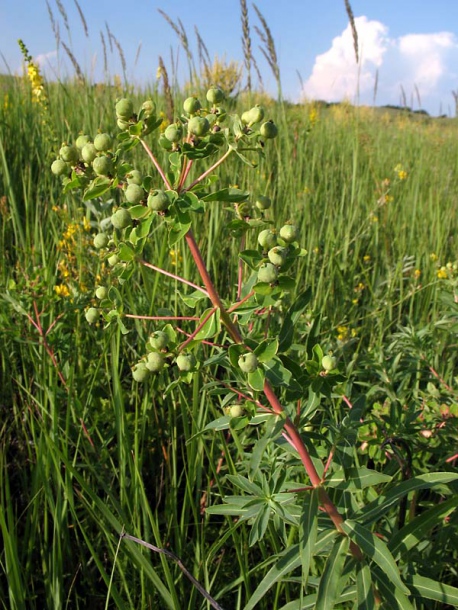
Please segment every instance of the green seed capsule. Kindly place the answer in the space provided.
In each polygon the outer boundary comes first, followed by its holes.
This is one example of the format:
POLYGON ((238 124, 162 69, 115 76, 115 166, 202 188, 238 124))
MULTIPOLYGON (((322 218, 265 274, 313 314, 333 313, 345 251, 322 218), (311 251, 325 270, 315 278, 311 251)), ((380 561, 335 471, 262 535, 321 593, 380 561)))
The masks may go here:
POLYGON ((145 191, 141 186, 137 184, 132 183, 127 186, 124 194, 127 202, 133 205, 138 205, 142 200, 145 196, 145 191))
POLYGON ((281 238, 287 243, 292 243, 298 240, 299 236, 299 231, 296 225, 286 224, 281 228, 279 233, 281 238))
POLYGON ((103 286, 100 286, 96 289, 95 293, 96 297, 100 300, 106 299, 108 295, 108 290, 107 288, 103 286))
POLYGON ((86 321, 90 324, 96 323, 100 316, 99 311, 97 308, 91 307, 86 311, 85 315, 86 321))
POLYGON ((199 137, 203 137, 209 132, 210 126, 208 120, 204 117, 197 116, 190 119, 188 123, 188 132, 192 135, 199 137))
POLYGON ((247 373, 252 373, 257 369, 259 364, 257 356, 252 352, 248 352, 248 353, 241 355, 238 360, 238 364, 242 372, 247 373))
POLYGON ((90 142, 90 139, 88 135, 80 135, 76 140, 75 144, 78 149, 81 150, 84 146, 90 142))
POLYGON ((152 352, 148 354, 146 366, 151 372, 156 373, 160 372, 164 368, 165 360, 163 355, 157 352, 152 352))
POLYGON ((51 168, 51 170, 53 174, 57 176, 68 175, 70 171, 70 169, 67 163, 66 163, 61 159, 57 159, 52 163, 51 168))
POLYGON ((179 142, 182 138, 183 134, 183 130, 181 124, 177 123, 173 123, 166 128, 164 134, 167 139, 168 140, 173 143, 179 142))
POLYGON ((195 356, 191 353, 186 354, 181 354, 177 357, 176 362, 179 370, 183 372, 188 372, 192 371, 195 367, 197 362, 195 356))
POLYGON ((169 200, 166 193, 163 190, 158 189, 151 191, 148 197, 147 204, 150 209, 157 212, 161 212, 167 210, 170 204, 169 200))
POLYGON ((104 155, 97 157, 93 160, 92 165, 94 171, 97 175, 104 176, 108 176, 112 172, 113 166, 111 158, 104 155))
POLYGON ((127 120, 131 118, 134 110, 132 101, 126 98, 121 98, 116 104, 116 114, 118 118, 122 119, 127 120))
POLYGON ((83 159, 85 163, 89 164, 93 162, 97 155, 97 151, 93 143, 89 142, 90 143, 85 144, 82 149, 81 152, 82 159, 83 159))
POLYGON ((59 155, 63 161, 68 163, 73 164, 77 163, 79 159, 79 153, 78 149, 74 146, 64 145, 59 149, 59 155))
POLYGON ((260 133, 263 138, 268 139, 274 139, 278 134, 278 129, 274 122, 271 120, 262 124, 260 129, 260 133))
POLYGON ((109 241, 109 236, 104 233, 100 233, 96 235, 95 236, 93 242, 95 248, 99 249, 104 248, 108 245, 109 241))
POLYGON ((124 208, 119 208, 111 217, 111 223, 115 229, 123 229, 129 226, 132 222, 131 217, 129 211, 124 208))
POLYGON ((218 104, 223 102, 224 100, 224 93, 221 88, 216 87, 212 87, 207 91, 206 96, 207 101, 211 104, 218 104))
POLYGON ((147 368, 146 364, 142 362, 139 362, 134 368, 132 372, 133 380, 139 383, 145 382, 149 377, 151 375, 151 371, 147 368))
POLYGON ((201 103, 196 97, 192 96, 193 97, 189 97, 184 101, 183 106, 185 113, 192 115, 198 112, 201 108, 201 103))
POLYGON ((102 152, 109 151, 112 146, 112 139, 110 135, 105 133, 101 133, 96 136, 94 140, 94 145, 97 151, 102 152))
POLYGON ((277 281, 278 276, 278 272, 277 267, 270 263, 264 263, 259 267, 258 272, 258 281, 264 283, 272 284, 277 281))

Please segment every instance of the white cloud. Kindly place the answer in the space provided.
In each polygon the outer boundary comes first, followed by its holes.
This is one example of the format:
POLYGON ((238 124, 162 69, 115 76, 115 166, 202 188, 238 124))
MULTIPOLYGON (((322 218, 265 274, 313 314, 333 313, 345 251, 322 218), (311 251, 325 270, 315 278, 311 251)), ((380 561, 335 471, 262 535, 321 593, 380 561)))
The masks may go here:
POLYGON ((378 70, 377 104, 399 104, 401 88, 407 93, 409 103, 414 91, 420 94, 422 105, 433 112, 437 111, 441 99, 448 101, 451 89, 457 87, 455 67, 458 62, 458 40, 451 32, 444 32, 425 34, 407 34, 397 38, 390 38, 387 26, 380 22, 362 16, 355 19, 359 45, 360 63, 356 66, 352 35, 350 25, 337 37, 332 42, 330 49, 323 54, 316 57, 312 73, 304 84, 303 94, 308 98, 330 101, 339 101, 346 99, 363 103, 372 103, 376 74, 378 70))
POLYGON ((50 52, 42 54, 37 55, 34 59, 35 63, 36 63, 41 67, 45 67, 49 62, 51 60, 57 57, 57 51, 55 50, 50 52))

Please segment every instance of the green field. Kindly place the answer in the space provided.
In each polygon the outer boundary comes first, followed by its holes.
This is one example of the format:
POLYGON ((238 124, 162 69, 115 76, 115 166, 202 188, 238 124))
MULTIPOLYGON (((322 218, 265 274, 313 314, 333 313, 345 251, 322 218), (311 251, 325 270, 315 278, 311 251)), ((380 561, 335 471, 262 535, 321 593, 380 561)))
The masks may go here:
MULTIPOLYGON (((205 427, 241 399, 227 388, 235 383, 210 361, 219 351, 204 343, 193 348, 201 366, 186 383, 178 383, 174 367, 142 384, 133 382, 132 368, 143 355, 148 336, 164 324, 141 316, 200 316, 209 305, 203 300, 189 308, 190 287, 137 263, 129 282, 119 283, 93 239, 101 221, 100 210, 121 202, 119 192, 87 203, 77 191, 66 193, 49 169, 63 142, 73 142, 79 134, 116 133, 115 99, 127 94, 137 105, 151 97, 166 121, 167 105, 161 88, 142 91, 69 82, 47 85, 48 104, 34 103, 28 79, 4 77, 0 82, 0 279, 0 533, 0 600, 2 608, 211 608, 174 562, 120 537, 121 530, 175 553, 193 575, 226 610, 243 609, 280 554, 300 542, 300 528, 273 519, 253 545, 251 522, 204 512, 227 494, 241 494, 234 476, 285 470, 297 489, 310 484, 293 451, 285 451, 278 439, 266 445, 262 454, 251 453, 256 440, 264 437, 266 424, 216 430, 205 427), (118 288, 123 326, 86 323, 85 311, 99 304, 94 294, 99 285, 118 288)), ((279 227, 289 220, 299 227, 302 252, 291 272, 296 286, 253 327, 265 336, 278 337, 288 307, 309 287, 311 297, 296 322, 288 357, 304 370, 319 347, 337 358, 338 375, 329 393, 312 384, 298 399, 281 387, 278 394, 290 413, 310 413, 300 425, 320 474, 330 455, 328 477, 362 466, 391 477, 388 486, 380 482, 353 495, 332 484, 328 490, 341 513, 371 501, 398 482, 441 471, 456 473, 458 437, 457 375, 458 283, 458 124, 456 119, 435 118, 400 110, 314 103, 294 105, 245 94, 230 99, 229 110, 240 114, 259 99, 280 130, 255 169, 233 156, 220 169, 213 190, 231 187, 272 198, 272 206, 264 215, 279 227), (351 404, 360 415, 349 424, 351 404)), ((399 531, 400 513, 407 524, 436 508, 436 521, 423 519, 415 541, 396 557, 403 579, 414 573, 457 588, 458 538, 455 483, 412 491, 374 523, 374 529, 386 543, 399 531)), ((258 227, 248 230, 245 245, 229 223, 236 218, 233 205, 215 202, 193 220, 194 233, 211 276, 225 304, 236 301, 240 250, 256 250, 258 227)), ((273 582, 255 608, 291 610, 308 607, 294 601, 315 594, 326 563, 319 552, 311 561, 307 586, 299 566, 273 582)), ((157 221, 143 253, 144 260, 198 285, 202 283, 184 239, 169 247, 165 222, 157 221)), ((428 599, 413 593, 408 608, 447 608, 456 594, 428 599)), ((140 145, 131 152, 134 166, 158 179, 140 145)), ((353 609, 351 575, 336 607, 353 609)), ((161 163, 168 164, 155 132, 145 139, 161 163)), ((173 321, 184 333, 193 333, 193 320, 173 321)), ((394 607, 380 580, 382 608, 394 607)), ((186 92, 172 92, 177 116, 186 92)), ((331 527, 320 512, 318 531, 331 527)), ((214 339, 217 344, 229 341, 223 330, 214 339)), ((249 283, 251 269, 243 264, 243 279, 249 283)))

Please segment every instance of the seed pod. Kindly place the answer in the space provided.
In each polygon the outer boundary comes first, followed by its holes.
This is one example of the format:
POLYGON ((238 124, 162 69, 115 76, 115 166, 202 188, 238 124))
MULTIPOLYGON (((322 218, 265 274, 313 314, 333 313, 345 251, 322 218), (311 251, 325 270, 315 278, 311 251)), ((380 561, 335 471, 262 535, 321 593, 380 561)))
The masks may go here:
POLYGON ((263 211, 264 210, 269 209, 271 206, 271 200, 268 196, 258 195, 257 200, 256 198, 255 204, 258 209, 263 211))
POLYGON ((268 257, 271 263, 277 267, 281 267, 284 263, 286 259, 287 253, 287 249, 281 246, 277 246, 273 248, 268 251, 268 257))
POLYGON ((299 237, 299 231, 296 225, 286 224, 281 228, 279 233, 281 238, 287 243, 291 243, 297 241, 299 237))
POLYGON ((85 315, 86 321, 90 324, 96 323, 100 316, 98 308, 92 307, 86 311, 85 315))
POLYGON ((188 372, 192 371, 195 367, 197 362, 195 356, 191 353, 182 353, 177 357, 176 362, 179 370, 183 372, 188 372))
POLYGON ((207 101, 211 104, 218 104, 224 101, 224 94, 223 90, 217 87, 212 87, 207 91, 206 95, 207 101))
POLYGON ((141 362, 136 365, 135 366, 132 372, 133 379, 137 382, 140 383, 144 382, 148 379, 151 374, 145 363, 141 362))
POLYGON ((265 250, 269 250, 277 245, 277 233, 269 229, 265 229, 259 233, 258 238, 258 242, 261 247, 265 250))
POLYGON ((102 134, 97 134, 97 135, 94 139, 94 145, 97 151, 102 152, 108 151, 112 146, 112 139, 110 135, 105 133, 100 133, 102 134))
POLYGON ((103 155, 97 157, 93 160, 92 165, 94 172, 98 175, 107 176, 111 173, 113 166, 111 158, 103 155))
POLYGON ((259 362, 257 356, 252 352, 248 352, 248 353, 241 355, 238 360, 238 364, 242 372, 247 373, 251 373, 255 371, 258 367, 259 362))
POLYGON ((148 354, 146 366, 151 372, 156 373, 160 372, 163 368, 165 363, 164 356, 157 352, 151 352, 148 354))
POLYGON ((108 290, 107 288, 103 286, 100 286, 96 289, 95 294, 96 296, 99 300, 106 299, 108 295, 108 290))
POLYGON ((130 183, 127 187, 124 194, 127 202, 133 205, 138 205, 145 196, 145 192, 143 188, 139 185, 134 183, 130 183))
POLYGON ((324 355, 322 359, 321 364, 323 369, 328 372, 336 368, 337 361, 336 358, 330 355, 324 355))
POLYGON ((156 331, 149 337, 149 342, 152 348, 159 350, 166 348, 169 342, 169 337, 166 332, 160 331, 156 331))
POLYGON ((124 208, 119 208, 111 217, 111 223, 115 229, 123 229, 129 226, 132 222, 130 214, 128 210, 124 208))
POLYGON ((170 142, 175 143, 179 142, 183 135, 183 131, 182 127, 180 123, 173 123, 168 126, 165 130, 164 135, 170 142))
POLYGON ((121 98, 116 104, 116 114, 119 119, 127 120, 131 118, 133 114, 133 105, 132 101, 126 98, 121 98))
POLYGON ((109 241, 109 236, 104 233, 100 233, 96 235, 95 236, 93 242, 95 248, 99 249, 103 248, 107 246, 109 241))
POLYGON ((90 142, 90 137, 87 135, 79 135, 75 142, 76 147, 80 150, 88 143, 90 142))
POLYGON ((147 204, 150 209, 157 212, 161 212, 167 210, 170 204, 169 200, 166 193, 163 190, 158 189, 151 191, 148 197, 147 204))
POLYGON ((192 135, 199 137, 203 137, 209 132, 210 126, 208 120, 204 117, 197 116, 190 119, 188 123, 188 132, 192 135))
POLYGON ((72 164, 76 164, 79 159, 79 153, 78 149, 74 146, 64 145, 59 149, 59 155, 63 161, 72 164))
POLYGON ((57 176, 68 175, 70 171, 69 165, 61 159, 57 159, 52 163, 51 168, 51 170, 53 174, 57 176))
POLYGON ((263 263, 258 270, 258 281, 264 283, 272 284, 277 280, 278 276, 278 271, 276 267, 271 263, 263 263))
POLYGON ((192 115, 198 112, 201 108, 201 104, 199 100, 194 96, 190 97, 189 97, 184 101, 183 106, 185 113, 192 115))
POLYGON ((92 163, 96 157, 97 155, 97 151, 93 143, 89 142, 90 143, 85 144, 82 149, 81 152, 81 156, 84 162, 88 164, 92 163))
POLYGON ((278 129, 274 122, 271 120, 262 124, 260 129, 260 133, 263 138, 268 139, 274 139, 278 134, 278 129))
POLYGON ((139 170, 134 169, 126 175, 127 183, 130 184, 142 185, 142 176, 139 170))

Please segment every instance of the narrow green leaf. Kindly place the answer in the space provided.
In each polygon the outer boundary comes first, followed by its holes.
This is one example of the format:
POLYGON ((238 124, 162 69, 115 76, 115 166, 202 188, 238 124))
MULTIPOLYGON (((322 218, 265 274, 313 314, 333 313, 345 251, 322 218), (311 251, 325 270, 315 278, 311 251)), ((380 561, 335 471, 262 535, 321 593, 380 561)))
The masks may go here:
POLYGON ((391 610, 414 610, 414 607, 411 603, 406 595, 398 588, 393 586, 393 584, 385 573, 374 567, 372 570, 372 574, 377 583, 377 587, 380 594, 387 603, 385 607, 391 610))
POLYGON ((311 562, 313 556, 318 530, 318 493, 317 489, 313 489, 304 502, 301 513, 300 522, 299 543, 302 568, 302 582, 304 589, 307 583, 311 562))
MULTIPOLYGON (((317 600, 317 594, 312 594, 305 597, 305 598, 292 601, 278 609, 280 610, 311 610, 315 609, 317 600)), ((345 589, 341 594, 338 602, 341 603, 354 600, 356 595, 356 590, 354 586, 350 586, 345 589)))
POLYGON ((406 525, 393 536, 388 543, 388 547, 395 558, 406 553, 424 539, 426 534, 433 528, 441 525, 442 521, 458 506, 458 496, 455 495, 426 511, 414 519, 406 525))
POLYGON ((232 188, 228 187, 209 194, 202 197, 202 200, 208 202, 226 202, 239 203, 248 200, 250 193, 236 188, 232 188))
MULTIPOLYGON (((209 317, 197 334, 195 336, 195 340, 202 340, 215 337, 221 331, 220 316, 220 309, 213 310, 213 314, 209 317)), ((208 315, 209 315, 213 308, 209 308, 201 316, 199 324, 203 322, 208 315)))
POLYGON ((458 475, 450 472, 437 472, 417 476, 398 484, 387 492, 384 496, 381 496, 352 515, 352 518, 367 523, 373 522, 388 511, 390 507, 394 504, 404 495, 412 491, 424 488, 429 488, 438 485, 443 485, 458 480, 458 475))
POLYGON ((251 495, 262 497, 264 497, 263 489, 256 484, 241 475, 227 475, 227 477, 231 482, 233 484, 238 487, 243 491, 251 495))
POLYGON ((351 468, 345 471, 344 469, 340 469, 332 474, 326 481, 326 486, 333 488, 350 490, 363 489, 367 487, 378 485, 381 483, 386 483, 391 481, 392 477, 364 467, 358 468, 351 468))
POLYGON ((320 582, 317 594, 316 606, 316 610, 331 610, 339 600, 345 581, 341 578, 344 568, 350 541, 347 536, 342 536, 335 541, 332 551, 327 560, 320 582))
POLYGON ((120 243, 118 249, 118 255, 120 260, 123 261, 128 262, 134 259, 135 257, 135 252, 132 247, 125 243, 120 243))
POLYGON ((415 596, 421 599, 430 599, 454 606, 458 606, 458 588, 456 587, 435 581, 429 578, 418 575, 414 575, 412 576, 406 577, 406 581, 415 596))
POLYGON ((386 574, 390 578, 391 582, 405 594, 409 594, 409 590, 402 582, 398 568, 386 544, 366 528, 352 520, 347 520, 342 524, 343 529, 350 537, 386 574))
POLYGON ((112 184, 112 179, 105 177, 100 176, 100 177, 94 179, 86 190, 83 195, 83 202, 86 202, 92 199, 99 197, 105 193, 111 188, 112 184))
POLYGON ((312 294, 310 289, 307 289, 298 296, 296 300, 289 309, 286 315, 279 334, 279 351, 286 351, 291 346, 293 338, 295 324, 304 310, 310 302, 312 294))
POLYGON ((356 568, 357 603, 357 610, 372 610, 376 607, 372 583, 371 572, 368 564, 364 561, 357 563, 356 568))

